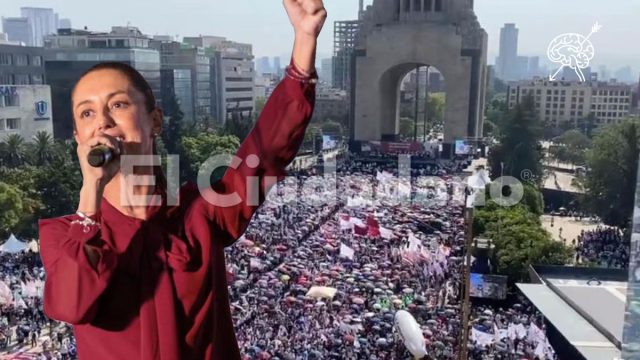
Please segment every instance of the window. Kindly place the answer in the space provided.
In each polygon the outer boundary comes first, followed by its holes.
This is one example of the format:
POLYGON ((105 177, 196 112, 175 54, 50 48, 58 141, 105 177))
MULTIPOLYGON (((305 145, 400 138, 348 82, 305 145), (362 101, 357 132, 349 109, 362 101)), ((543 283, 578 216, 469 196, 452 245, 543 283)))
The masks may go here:
POLYGON ((559 94, 559 90, 554 90, 554 95, 558 95, 559 94))
POLYGON ((15 85, 29 85, 29 75, 27 74, 14 74, 15 85))
POLYGON ((433 0, 425 0, 425 6, 423 10, 426 12, 431 12, 433 7, 433 0))
POLYGON ((0 131, 4 131, 5 129, 5 119, 0 118, 0 131))
POLYGON ((9 130, 20 130, 20 118, 7 118, 6 121, 6 129, 9 130))
POLYGON ((3 94, 5 95, 0 95, 0 108, 4 107, 19 106, 19 99, 17 95, 18 94, 11 95, 13 94, 3 94))
POLYGON ((422 0, 414 0, 413 9, 415 11, 422 11, 422 0))
POLYGON ((443 10, 443 1, 441 0, 435 0, 435 12, 442 12, 443 10))
POLYGON ((31 59, 31 65, 34 66, 42 66, 42 57, 40 56, 32 56, 31 59))
POLYGON ((22 66, 28 66, 28 56, 25 54, 16 54, 15 57, 15 65, 22 66))
POLYGON ((410 10, 410 0, 405 0, 404 3, 404 11, 406 12, 410 12, 411 8, 410 10))
POLYGON ((11 54, 0 53, 0 65, 12 65, 13 63, 11 54))
POLYGON ((547 102, 551 102, 551 98, 552 100, 551 96, 547 96, 546 100, 547 102))

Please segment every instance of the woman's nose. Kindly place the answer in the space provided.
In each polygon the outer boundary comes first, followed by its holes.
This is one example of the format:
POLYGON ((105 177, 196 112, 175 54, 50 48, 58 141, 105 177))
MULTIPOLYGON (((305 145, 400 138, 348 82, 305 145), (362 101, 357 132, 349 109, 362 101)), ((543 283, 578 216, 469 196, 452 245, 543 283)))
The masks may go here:
POLYGON ((98 130, 103 131, 107 129, 109 129, 115 126, 115 123, 113 119, 110 115, 108 111, 105 110, 101 115, 99 119, 98 128, 98 130))

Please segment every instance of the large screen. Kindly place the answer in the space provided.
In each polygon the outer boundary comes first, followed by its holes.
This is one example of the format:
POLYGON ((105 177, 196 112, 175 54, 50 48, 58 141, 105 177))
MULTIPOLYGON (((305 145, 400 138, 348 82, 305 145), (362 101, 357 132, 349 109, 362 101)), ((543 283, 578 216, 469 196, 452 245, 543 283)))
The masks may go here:
POLYGON ((501 300, 505 299, 507 294, 507 276, 490 275, 471 273, 471 285, 470 296, 480 298, 494 299, 501 300))
POLYGON ((455 154, 458 155, 468 155, 472 154, 473 148, 472 144, 470 141, 466 140, 455 140, 455 154))

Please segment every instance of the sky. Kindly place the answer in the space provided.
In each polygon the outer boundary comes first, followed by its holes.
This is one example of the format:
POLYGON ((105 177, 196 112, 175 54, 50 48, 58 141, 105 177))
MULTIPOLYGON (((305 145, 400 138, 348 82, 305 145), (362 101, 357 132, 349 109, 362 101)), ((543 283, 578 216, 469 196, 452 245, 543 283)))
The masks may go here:
MULTIPOLYGON (((150 35, 174 35, 185 36, 210 35, 225 36, 231 40, 252 43, 255 57, 268 56, 282 56, 284 63, 290 55, 293 33, 281 0, 113 0, 97 2, 81 0, 0 0, 4 5, 0 7, 0 17, 19 16, 21 6, 51 7, 63 18, 70 18, 75 29, 87 26, 89 30, 102 31, 109 30, 112 25, 131 25, 150 35)), ((548 44, 557 35, 570 32, 588 34, 596 20, 604 27, 590 38, 596 50, 596 55, 592 62, 593 66, 606 65, 610 71, 629 64, 637 74, 640 69, 640 47, 637 40, 640 35, 640 28, 637 24, 640 14, 640 0, 475 0, 475 10, 481 24, 489 34, 489 63, 493 63, 498 52, 500 29, 504 23, 513 22, 519 29, 519 54, 528 56, 537 55, 544 59, 548 44)), ((330 57, 332 53, 333 21, 357 19, 358 0, 325 0, 328 18, 319 40, 318 59, 330 57)), ((373 0, 365 0, 365 4, 371 4, 373 0)))

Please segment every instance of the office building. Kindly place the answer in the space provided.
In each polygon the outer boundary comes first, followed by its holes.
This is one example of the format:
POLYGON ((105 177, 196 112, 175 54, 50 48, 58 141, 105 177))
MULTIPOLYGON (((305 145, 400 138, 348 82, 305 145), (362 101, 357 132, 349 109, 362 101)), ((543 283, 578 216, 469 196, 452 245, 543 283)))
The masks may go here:
POLYGON ((320 122, 322 121, 331 120, 343 124, 347 124, 348 109, 347 96, 346 92, 347 91, 329 88, 323 88, 318 91, 316 95, 316 99, 312 121, 320 122))
POLYGON ((31 26, 28 19, 23 17, 14 17, 4 18, 3 16, 2 21, 3 31, 7 36, 7 41, 13 42, 24 45, 31 45, 32 37, 33 39, 31 26))
POLYGON ((256 71, 257 75, 260 75, 268 73, 272 73, 272 70, 270 61, 269 57, 264 56, 259 59, 258 60, 256 64, 256 71))
POLYGON ((506 23, 500 32, 500 42, 499 55, 496 61, 496 75, 503 80, 518 80, 519 65, 518 58, 518 35, 519 31, 515 24, 511 23, 506 23))
POLYGON ((38 132, 43 131, 53 135, 53 126, 51 108, 51 93, 49 85, 8 85, 0 83, 0 141, 4 140, 8 135, 15 134, 19 135, 29 142, 38 132))
POLYGON ((559 127, 564 123, 569 123, 575 126, 581 120, 586 118, 591 114, 596 117, 595 125, 604 125, 621 122, 629 116, 631 104, 631 86, 614 82, 608 82, 550 81, 546 79, 536 79, 531 81, 523 81, 510 84, 508 90, 508 107, 512 108, 528 96, 532 96, 537 114, 546 126, 559 127))
POLYGON ((319 76, 320 80, 327 84, 332 85, 333 85, 333 61, 332 57, 327 59, 322 59, 321 62, 321 67, 319 72, 319 76))
POLYGON ((161 66, 161 97, 163 102, 165 114, 171 113, 174 109, 168 108, 171 97, 176 96, 185 120, 194 121, 211 116, 210 60, 206 55, 203 47, 167 40, 156 37, 150 43, 150 47, 160 52, 161 66))
POLYGON ((70 19, 66 18, 62 18, 64 19, 60 19, 58 23, 58 28, 64 29, 68 29, 72 28, 72 24, 70 19))
POLYGON ((351 78, 351 56, 355 49, 358 34, 361 24, 361 20, 351 20, 347 21, 338 21, 334 22, 333 62, 333 74, 332 79, 334 88, 349 91, 351 78))
POLYGON ((5 85, 41 85, 45 84, 45 70, 43 58, 44 50, 43 48, 12 45, 0 44, 0 84, 5 85))
POLYGON ((28 19, 31 27, 32 36, 31 41, 26 45, 41 47, 44 43, 44 37, 49 35, 56 34, 58 27, 58 14, 54 13, 53 9, 49 8, 27 7, 21 7, 21 16, 28 19))
POLYGON ((255 103, 254 91, 255 75, 254 57, 252 53, 252 45, 230 41, 223 37, 206 36, 185 38, 183 42, 198 46, 204 47, 207 55, 210 59, 211 91, 211 110, 215 121, 222 125, 235 114, 245 118, 250 118, 253 114, 255 103))

